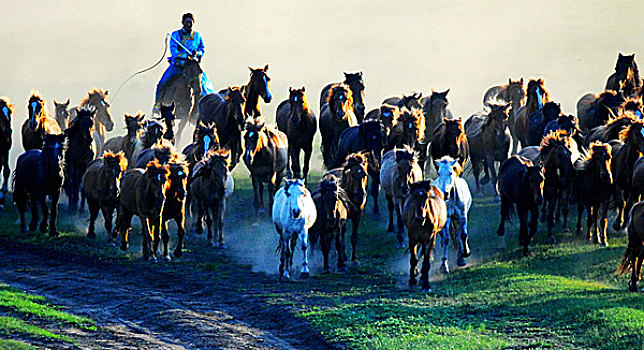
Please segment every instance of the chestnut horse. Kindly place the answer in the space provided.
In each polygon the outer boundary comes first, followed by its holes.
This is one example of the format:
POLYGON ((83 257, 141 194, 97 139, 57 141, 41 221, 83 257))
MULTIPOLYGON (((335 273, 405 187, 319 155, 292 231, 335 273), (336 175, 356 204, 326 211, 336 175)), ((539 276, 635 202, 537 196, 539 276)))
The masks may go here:
MULTIPOLYGON (((365 94, 364 92, 365 88, 362 72, 350 73, 344 73, 345 79, 342 84, 347 85, 351 91, 351 94, 353 98, 353 111, 358 123, 361 123, 365 118, 365 113, 366 109, 364 104, 365 94)), ((322 90, 320 96, 320 110, 329 99, 330 92, 335 84, 332 83, 325 86, 322 90)))
POLYGON ((358 123, 353 111, 353 102, 351 90, 347 85, 341 84, 336 84, 332 86, 327 103, 321 107, 320 118, 319 122, 322 141, 322 152, 324 164, 327 169, 332 169, 336 162, 339 138, 340 134, 346 129, 357 125, 358 123))

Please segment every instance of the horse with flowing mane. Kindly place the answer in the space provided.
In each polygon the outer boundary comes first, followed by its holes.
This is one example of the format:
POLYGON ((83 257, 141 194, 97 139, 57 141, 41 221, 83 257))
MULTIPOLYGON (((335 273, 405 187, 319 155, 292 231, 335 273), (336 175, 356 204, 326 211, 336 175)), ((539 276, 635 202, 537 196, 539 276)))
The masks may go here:
POLYGON ((518 109, 513 121, 510 126, 514 131, 513 135, 515 135, 521 143, 522 147, 528 146, 527 140, 528 130, 528 125, 529 117, 535 112, 543 108, 544 104, 551 101, 549 93, 545 88, 545 81, 541 78, 538 79, 532 79, 528 82, 526 96, 527 94, 527 100, 526 104, 518 109))
POLYGON ((103 153, 107 151, 114 153, 122 152, 129 163, 134 163, 133 154, 135 146, 136 140, 140 137, 144 130, 143 120, 145 116, 142 112, 135 115, 125 114, 124 116, 127 133, 126 135, 116 136, 111 138, 106 141, 101 152, 103 153))
POLYGON ((3 176, 4 180, 0 192, 0 209, 4 208, 5 199, 8 189, 9 177, 11 173, 9 166, 9 155, 12 145, 12 126, 11 128, 12 115, 14 111, 14 106, 7 97, 0 97, 0 166, 3 171, 3 176))
MULTIPOLYGON (((349 73, 344 72, 345 79, 342 83, 348 86, 351 91, 351 94, 353 98, 353 111, 358 123, 361 123, 365 118, 365 110, 366 110, 364 102, 365 96, 364 89, 363 72, 349 73)), ((324 104, 326 104, 329 99, 330 92, 333 87, 340 83, 332 83, 325 86, 322 90, 320 96, 320 110, 324 104)))
POLYGON ((638 89, 642 87, 642 80, 640 76, 637 64, 635 60, 635 54, 629 55, 623 55, 620 51, 615 67, 615 72, 608 77, 605 88, 607 90, 612 90, 616 92, 623 92, 624 96, 629 97, 638 89))
POLYGON ((45 135, 58 135, 62 134, 62 130, 54 118, 49 117, 45 104, 44 98, 36 91, 32 91, 28 104, 28 118, 23 124, 21 130, 23 148, 27 151, 33 149, 41 149, 43 146, 45 135))
POLYGON ((622 113, 623 107, 625 100, 623 96, 612 90, 607 90, 598 95, 591 93, 582 96, 576 105, 577 115, 579 122, 579 126, 582 132, 586 132, 596 127, 606 124, 611 117, 614 118, 618 116, 622 113))
POLYGON ((65 164, 65 181, 63 185, 64 191, 68 198, 68 208, 71 213, 75 213, 78 209, 78 204, 82 181, 83 176, 86 172, 88 165, 95 157, 95 153, 92 144, 93 141, 91 133, 94 123, 95 110, 90 107, 82 107, 77 113, 76 117, 70 122, 69 127, 64 132, 66 138, 66 142, 64 154, 65 164))
POLYGON ((111 115, 109 107, 108 96, 109 91, 98 88, 93 88, 88 91, 88 95, 82 99, 79 106, 70 108, 70 122, 74 120, 80 108, 87 107, 95 109, 94 124, 92 131, 92 135, 96 146, 95 149, 98 150, 102 149, 105 141, 105 133, 113 130, 114 126, 114 122, 111 115))
POLYGON ((349 87, 343 84, 336 84, 332 86, 327 102, 321 108, 319 124, 322 141, 322 152, 324 164, 327 169, 332 169, 336 162, 339 138, 340 134, 346 129, 357 125, 358 123, 353 111, 353 102, 352 93, 349 87))

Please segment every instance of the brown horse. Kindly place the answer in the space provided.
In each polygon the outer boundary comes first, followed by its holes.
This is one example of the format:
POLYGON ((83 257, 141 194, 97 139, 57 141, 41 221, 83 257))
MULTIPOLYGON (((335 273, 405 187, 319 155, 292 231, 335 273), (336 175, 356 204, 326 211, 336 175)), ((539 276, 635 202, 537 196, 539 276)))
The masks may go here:
POLYGON ((482 167, 486 175, 480 180, 483 185, 489 182, 491 173, 495 195, 499 195, 496 188, 497 178, 497 174, 495 164, 497 162, 501 163, 507 159, 510 146, 511 138, 508 126, 509 118, 509 109, 512 103, 504 104, 496 104, 488 101, 489 111, 486 115, 480 116, 472 116, 466 121, 464 127, 470 150, 470 160, 477 189, 480 193, 479 175, 482 167))
POLYGON ((611 117, 614 118, 622 113, 625 100, 623 96, 614 91, 608 90, 597 95, 592 93, 588 93, 580 98, 576 105, 577 115, 579 122, 579 126, 582 132, 586 132, 596 127, 606 124, 611 117))
MULTIPOLYGON (((510 77, 508 84, 491 87, 485 94, 483 100, 484 106, 490 106, 490 104, 502 104, 510 102, 511 106, 508 113, 509 117, 509 124, 513 124, 517 112, 521 107, 525 105, 526 93, 523 76, 519 80, 513 81, 510 77)), ((512 150, 511 154, 516 154, 518 150, 518 138, 513 133, 515 129, 509 128, 512 136, 512 150)))
POLYGON ((67 141, 65 147, 64 155, 65 167, 65 180, 63 188, 68 198, 68 208, 71 213, 76 213, 81 189, 82 178, 86 171, 89 163, 96 157, 92 143, 93 142, 91 133, 94 123, 95 110, 90 107, 81 107, 75 118, 70 122, 69 127, 64 132, 67 141))
POLYGON ((353 100, 351 90, 347 85, 341 84, 335 84, 331 89, 327 103, 321 107, 319 126, 322 139, 322 152, 324 164, 327 169, 332 169, 336 162, 337 148, 340 133, 346 129, 357 125, 358 123, 353 111, 353 100))
MULTIPOLYGON (((358 123, 361 123, 365 118, 365 113, 366 109, 364 104, 365 94, 364 92, 365 88, 362 72, 350 73, 344 73, 345 79, 342 84, 347 85, 352 92, 353 102, 353 110, 358 123)), ((333 83, 327 85, 322 89, 320 97, 320 109, 328 101, 330 92, 334 85, 333 83)))
POLYGON ((176 140, 174 129, 175 119, 176 119, 175 110, 176 106, 174 102, 169 105, 161 104, 160 109, 160 115, 158 119, 163 121, 165 127, 165 131, 163 136, 163 140, 164 139, 168 141, 174 145, 176 140))
POLYGON ((545 88, 545 81, 541 78, 538 79, 532 79, 528 82, 526 96, 527 94, 527 100, 526 104, 518 109, 510 126, 511 130, 513 130, 513 134, 521 143, 522 147, 527 147, 527 141, 529 117, 535 112, 542 108, 545 103, 550 102, 550 97, 549 93, 545 88))
POLYGON ((568 231, 567 223, 568 211, 569 206, 568 202, 572 188, 572 182, 575 176, 575 172, 573 166, 573 154, 576 150, 572 140, 565 131, 556 131, 544 137, 540 145, 540 154, 543 166, 544 178, 543 192, 544 204, 542 207, 542 217, 547 218, 548 236, 550 243, 555 243, 555 238, 552 232, 554 224, 554 214, 556 205, 563 210, 563 221, 562 225, 564 232, 568 231))
POLYGON ((638 283, 641 277, 642 264, 644 260, 644 202, 639 202, 633 206, 630 212, 627 229, 628 235, 628 244, 622 261, 615 273, 616 276, 621 276, 631 271, 631 279, 628 286, 630 292, 639 292, 638 283))
MULTIPOLYGON (((367 198, 368 160, 366 156, 360 153, 354 153, 347 156, 345 165, 341 168, 329 171, 323 178, 330 175, 340 178, 340 185, 347 195, 351 203, 350 209, 348 217, 352 222, 352 233, 350 238, 352 247, 352 256, 351 260, 353 264, 357 264, 357 249, 358 231, 367 198)), ((344 260, 347 260, 345 255, 344 260)))
POLYGON ((612 187, 613 181, 611 171, 611 146, 600 142, 595 142, 590 145, 589 151, 585 154, 584 158, 575 164, 576 177, 573 183, 573 194, 576 198, 578 211, 577 224, 577 234, 582 234, 581 225, 581 219, 584 209, 587 211, 587 237, 591 242, 595 237, 598 243, 608 245, 606 233, 607 215, 608 202, 612 193, 612 187))
POLYGON ((165 132, 165 128, 162 124, 155 120, 145 120, 143 123, 143 130, 139 136, 136 140, 134 144, 134 148, 132 154, 132 161, 127 165, 130 167, 136 166, 137 161, 140 155, 150 148, 154 145, 163 143, 162 139, 165 132))
POLYGON ((642 87, 642 80, 640 77, 638 67, 635 58, 635 54, 629 55, 623 55, 620 51, 615 67, 615 72, 608 77, 605 88, 607 90, 612 90, 616 92, 623 91, 625 97, 629 97, 636 90, 642 87))
POLYGON ((288 160, 288 140, 286 135, 277 129, 266 126, 263 117, 256 118, 249 118, 246 123, 246 133, 244 136, 245 143, 244 162, 248 169, 252 180, 254 195, 254 199, 253 203, 255 210, 256 218, 259 214, 264 209, 263 192, 264 185, 266 182, 269 199, 268 213, 272 212, 273 200, 275 194, 279 188, 288 160))
POLYGON ((127 160, 122 152, 114 153, 107 151, 102 157, 95 160, 90 163, 83 178, 82 190, 88 204, 90 214, 89 225, 87 236, 90 238, 96 237, 95 228, 95 221, 98 216, 100 210, 103 216, 106 233, 111 240, 113 236, 112 227, 112 220, 114 211, 118 203, 118 198, 121 175, 127 168, 127 160))
MULTIPOLYGON (((175 257, 181 257, 184 243, 184 238, 186 233, 185 226, 185 209, 187 190, 188 167, 186 162, 175 158, 168 163, 169 168, 168 183, 165 193, 165 200, 163 206, 161 217, 161 239, 163 243, 163 255, 166 262, 171 260, 168 250, 169 237, 168 224, 169 220, 174 220, 177 226, 178 241, 174 253, 175 257)), ((156 247, 154 251, 156 254, 156 247)))
POLYGON ((196 234, 203 234, 203 220, 205 219, 208 231, 208 238, 212 246, 216 248, 226 248, 223 231, 225 210, 226 206, 226 199, 232 195, 234 189, 234 185, 232 175, 229 170, 230 162, 230 153, 227 149, 209 150, 207 155, 195 165, 194 170, 190 178, 189 191, 191 195, 191 205, 193 214, 196 218, 195 227, 196 234))
POLYGON ((632 124, 637 120, 637 117, 631 113, 624 113, 615 117, 611 117, 607 120, 606 124, 598 126, 588 131, 585 135, 583 142, 584 148, 588 148, 590 144, 596 141, 607 143, 614 140, 619 140, 619 136, 621 132, 632 124))
POLYGON ((395 147, 401 148, 405 146, 408 146, 415 150, 422 148, 426 142, 424 137, 425 133, 425 125, 424 116, 421 109, 412 109, 402 108, 397 118, 395 123, 392 128, 389 138, 389 144, 392 148, 395 147))
POLYGON ((460 166, 461 172, 470 156, 470 151, 466 133, 465 132, 462 120, 460 118, 456 119, 444 119, 433 131, 430 146, 431 156, 435 161, 445 156, 449 156, 457 160, 460 166))
POLYGON ((45 134, 58 135, 62 134, 62 130, 54 118, 49 117, 46 108, 44 98, 36 91, 32 91, 28 104, 28 119, 22 124, 22 143, 25 151, 32 149, 41 149, 43 145, 45 134))
POLYGON ((422 181, 409 184, 409 194, 405 199, 403 206, 402 213, 408 233, 409 248, 410 256, 410 274, 409 283, 410 287, 416 284, 416 278, 418 274, 418 249, 420 246, 423 262, 421 272, 421 285, 424 291, 429 291, 429 278, 430 262, 434 249, 437 235, 443 228, 446 223, 447 215, 447 210, 441 190, 432 185, 430 181, 422 181))
POLYGON ((633 176, 635 162, 641 157, 644 152, 644 122, 637 120, 619 133, 620 141, 611 142, 612 150, 611 172, 613 176, 613 183, 614 191, 613 198, 618 210, 617 216, 613 225, 613 229, 617 231, 625 227, 628 220, 627 216, 633 203, 632 174, 633 176))
POLYGON ((330 273, 329 262, 329 253, 334 239, 337 254, 337 269, 340 271, 346 269, 345 263, 346 257, 344 253, 344 235, 346 228, 346 221, 348 220, 350 211, 354 209, 350 200, 346 192, 341 187, 339 179, 332 175, 327 175, 318 183, 318 189, 311 194, 317 210, 317 218, 314 224, 309 231, 309 238, 313 247, 319 242, 321 248, 323 253, 324 265, 324 273, 330 273))
POLYGON ((143 132, 143 124, 144 114, 140 112, 136 115, 125 114, 125 123, 127 131, 127 134, 123 136, 116 136, 111 138, 106 141, 101 152, 109 151, 113 153, 122 152, 129 163, 134 163, 134 160, 132 159, 136 140, 140 137, 143 132))
POLYGON ((418 93, 415 92, 410 95, 403 94, 402 97, 391 97, 384 100, 382 104, 386 104, 400 108, 398 109, 406 108, 410 110, 414 108, 423 109, 423 101, 422 92, 418 93))
POLYGON ((374 109, 369 112, 365 117, 365 121, 375 120, 379 121, 382 126, 383 148, 386 152, 387 151, 394 148, 390 141, 390 136, 393 126, 397 122, 397 118, 399 114, 398 107, 386 104, 382 104, 378 109, 374 109))
POLYGON ((398 248, 404 248, 403 206, 405 198, 409 193, 409 187, 411 183, 417 182, 423 180, 423 173, 419 165, 413 149, 407 146, 400 149, 396 148, 388 152, 383 155, 380 177, 381 184, 388 204, 389 215, 388 232, 393 233, 395 229, 393 221, 394 212, 396 213, 397 221, 397 230, 398 248))
POLYGON ((216 127, 214 124, 206 125, 201 122, 199 122, 195 128, 193 135, 193 142, 185 147, 182 151, 182 153, 185 157, 188 164, 190 175, 194 167, 198 162, 206 157, 208 152, 216 150, 220 148, 220 143, 216 127))
POLYGON ((4 208, 5 199, 8 189, 9 177, 11 173, 9 166, 9 155, 12 145, 12 129, 11 125, 12 115, 14 111, 14 105, 10 103, 9 99, 6 97, 1 97, 0 100, 0 167, 2 167, 4 180, 0 192, 0 209, 4 208))
POLYGON ((281 103, 278 107, 276 113, 276 120, 278 129, 287 135, 289 146, 289 152, 290 170, 287 164, 287 170, 289 178, 303 178, 306 184, 308 175, 313 146, 313 139, 317 130, 317 118, 308 105, 305 93, 305 86, 300 89, 289 88, 289 98, 281 103), (303 174, 301 173, 300 160, 300 151, 304 151, 303 170, 303 174))
POLYGON ((160 163, 165 165, 171 161, 175 161, 183 158, 182 155, 178 154, 172 145, 162 144, 154 144, 151 148, 147 148, 140 153, 136 159, 134 166, 138 168, 144 168, 150 161, 156 160, 160 163))
POLYGON ((55 118, 61 129, 66 129, 68 126, 70 117, 69 114, 69 109, 70 99, 68 98, 66 102, 59 102, 53 99, 55 110, 55 118))
POLYGON ((204 96, 199 103, 199 107, 198 124, 202 123, 205 125, 215 125, 218 132, 219 139, 221 146, 231 151, 231 171, 239 161, 242 151, 242 132, 245 126, 245 119, 243 110, 246 100, 240 87, 229 87, 225 93, 211 94, 204 96))
POLYGON ((447 97, 450 89, 443 92, 436 92, 432 90, 432 93, 430 97, 422 99, 423 108, 423 112, 425 119, 425 139, 430 140, 435 129, 447 118, 452 118, 451 112, 446 108, 449 104, 447 97))
POLYGON ((244 108, 244 116, 257 117, 261 116, 261 109, 259 103, 260 96, 265 103, 270 103, 272 99, 272 95, 270 91, 270 78, 267 74, 269 67, 267 63, 264 68, 254 68, 248 67, 251 72, 250 75, 250 81, 241 87, 243 95, 245 99, 244 108))
POLYGON ((145 169, 137 168, 126 170, 121 179, 121 183, 115 233, 122 235, 121 249, 126 251, 129 247, 129 233, 132 217, 137 214, 141 221, 143 239, 142 250, 144 259, 155 262, 159 240, 162 210, 169 185, 167 181, 169 173, 169 166, 160 164, 156 161, 151 161, 145 169))
POLYGON ((81 100, 79 106, 70 108, 70 121, 74 119, 80 108, 87 107, 93 107, 96 112, 94 119, 94 126, 92 131, 92 135, 96 146, 95 149, 98 150, 102 149, 105 141, 105 133, 113 130, 114 126, 114 122, 111 116, 108 99, 108 90, 105 90, 97 88, 93 88, 88 91, 88 95, 81 100))
POLYGON ((499 169, 499 178, 497 186, 501 196, 501 216, 497 233, 500 237, 505 235, 505 221, 509 219, 513 204, 516 205, 520 225, 519 232, 519 243, 523 248, 523 252, 524 256, 529 256, 529 251, 528 247, 537 230, 539 218, 539 207, 543 202, 543 190, 544 176, 541 167, 537 165, 533 165, 528 159, 515 155, 502 163, 499 169), (530 216, 528 221, 528 213, 530 216))

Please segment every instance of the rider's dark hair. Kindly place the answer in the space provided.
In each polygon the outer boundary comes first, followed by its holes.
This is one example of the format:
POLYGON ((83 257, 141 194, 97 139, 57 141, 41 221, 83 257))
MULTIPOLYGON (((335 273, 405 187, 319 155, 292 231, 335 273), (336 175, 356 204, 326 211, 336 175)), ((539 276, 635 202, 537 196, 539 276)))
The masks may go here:
POLYGON ((186 13, 182 15, 182 23, 188 18, 192 19, 194 22, 195 18, 194 20, 194 15, 191 13, 186 13))

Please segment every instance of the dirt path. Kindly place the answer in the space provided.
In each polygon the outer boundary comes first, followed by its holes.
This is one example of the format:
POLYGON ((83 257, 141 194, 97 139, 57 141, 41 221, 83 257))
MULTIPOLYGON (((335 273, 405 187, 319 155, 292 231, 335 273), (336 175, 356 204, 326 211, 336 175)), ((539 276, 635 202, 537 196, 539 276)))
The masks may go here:
POLYGON ((53 303, 64 305, 73 313, 90 316, 101 326, 98 332, 80 332, 76 330, 63 330, 82 348, 162 349, 327 349, 332 348, 308 328, 305 323, 289 313, 286 307, 264 304, 258 294, 277 288, 273 278, 251 272, 243 267, 215 261, 210 266, 213 272, 195 267, 194 262, 187 264, 152 265, 142 262, 107 261, 18 245, 0 239, 0 282, 22 288, 47 297, 53 303))

